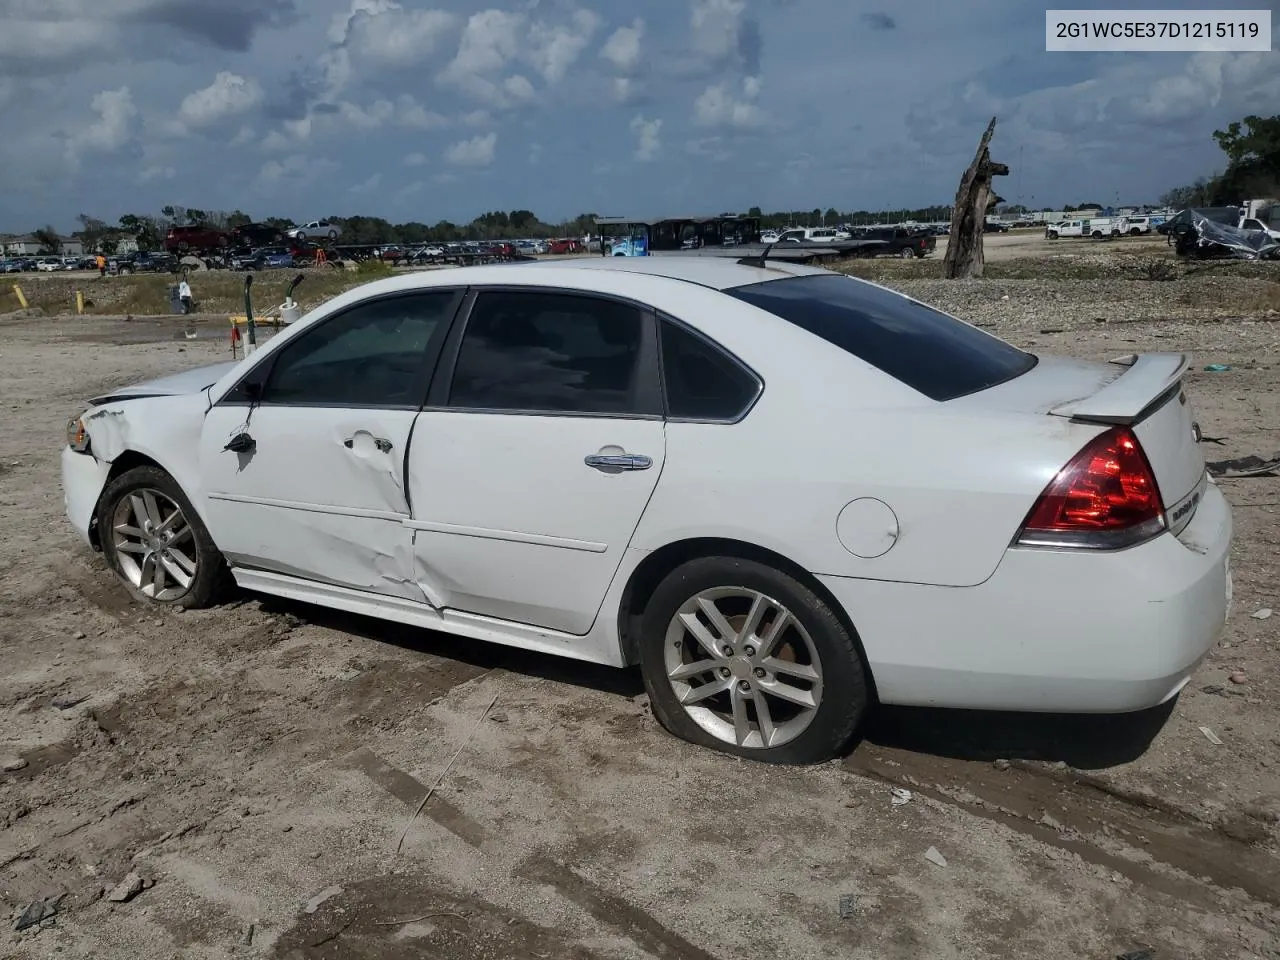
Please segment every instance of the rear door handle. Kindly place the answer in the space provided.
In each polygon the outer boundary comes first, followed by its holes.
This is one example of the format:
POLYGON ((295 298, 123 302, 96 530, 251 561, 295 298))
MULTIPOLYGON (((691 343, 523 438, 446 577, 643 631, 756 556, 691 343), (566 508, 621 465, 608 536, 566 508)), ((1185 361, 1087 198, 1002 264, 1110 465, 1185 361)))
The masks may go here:
POLYGON ((621 470, 633 471, 649 469, 652 465, 652 460, 649 456, 632 454, 618 455, 607 455, 598 454, 587 456, 584 460, 585 464, 593 468, 604 471, 621 470))

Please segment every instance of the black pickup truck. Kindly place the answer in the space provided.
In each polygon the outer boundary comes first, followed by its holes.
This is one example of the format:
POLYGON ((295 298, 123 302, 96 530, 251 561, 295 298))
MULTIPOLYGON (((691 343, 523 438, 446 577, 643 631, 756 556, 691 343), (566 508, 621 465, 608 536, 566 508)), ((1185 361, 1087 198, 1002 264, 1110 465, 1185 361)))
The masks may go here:
POLYGON ((907 259, 927 256, 936 249, 936 237, 928 233, 898 227, 874 229, 865 232, 858 239, 867 242, 858 251, 858 256, 869 257, 891 255, 907 259))

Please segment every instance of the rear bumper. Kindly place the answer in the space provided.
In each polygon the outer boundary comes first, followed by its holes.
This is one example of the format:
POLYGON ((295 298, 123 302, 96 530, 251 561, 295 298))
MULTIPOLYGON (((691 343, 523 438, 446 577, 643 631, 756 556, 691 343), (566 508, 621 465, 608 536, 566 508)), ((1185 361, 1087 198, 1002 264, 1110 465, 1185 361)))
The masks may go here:
POLYGON ((71 524, 84 542, 94 546, 90 531, 95 511, 110 470, 110 464, 99 461, 93 455, 72 451, 69 446, 63 448, 61 455, 61 473, 65 509, 71 524))
POLYGON ((1168 533, 1135 548, 1105 555, 1063 550, 1010 549, 991 578, 980 586, 955 588, 821 576, 858 629, 881 702, 916 706, 1075 713, 1129 712, 1156 706, 1179 692, 1216 641, 1227 614, 1230 596, 1229 552, 1233 525, 1228 505, 1217 485, 1210 484, 1190 525, 1176 537, 1168 533))

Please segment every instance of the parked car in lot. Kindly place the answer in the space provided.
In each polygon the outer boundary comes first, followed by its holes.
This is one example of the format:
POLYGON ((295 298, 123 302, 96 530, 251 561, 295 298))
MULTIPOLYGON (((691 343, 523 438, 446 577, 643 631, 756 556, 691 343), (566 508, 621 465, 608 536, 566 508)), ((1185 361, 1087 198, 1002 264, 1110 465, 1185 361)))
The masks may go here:
POLYGON ((36 270, 39 272, 56 272, 64 269, 63 265, 60 259, 52 257, 45 257, 36 261, 36 270))
POLYGON ((290 229, 286 233, 289 238, 304 241, 310 239, 326 239, 333 242, 342 232, 339 225, 325 221, 318 220, 309 222, 301 226, 290 229))
POLYGON ((922 258, 927 256, 936 250, 937 241, 934 235, 926 231, 899 227, 867 230, 859 239, 874 241, 858 253, 863 256, 891 255, 906 259, 922 258))
POLYGON ((121 275, 140 273, 177 272, 180 266, 180 261, 173 255, 161 252, 151 252, 141 251, 118 258, 116 272, 121 275))
POLYGON ((0 273, 19 273, 23 271, 24 265, 22 261, 15 259, 4 259, 0 261, 0 273))
POLYGON ((292 268, 295 264, 295 259, 291 250, 284 247, 270 247, 255 251, 255 258, 258 268, 263 270, 292 268))
POLYGON ((286 238, 279 228, 259 223, 250 223, 240 225, 229 231, 228 242, 230 246, 240 249, 251 249, 267 246, 274 246, 283 244, 286 238))
POLYGON ((1231 515, 1221 491, 1207 476, 1184 380, 1189 362, 1180 354, 1147 354, 1102 364, 1026 352, 925 304, 865 281, 795 264, 692 257, 602 258, 419 272, 362 285, 312 311, 245 358, 107 392, 70 421, 61 463, 68 519, 139 602, 170 608, 212 605, 226 584, 460 635, 641 671, 656 718, 678 737, 741 756, 786 763, 824 761, 843 750, 874 703, 1064 712, 1136 711, 1175 697, 1213 645, 1228 612, 1231 515))
POLYGON ((191 252, 214 251, 220 250, 228 245, 228 237, 226 233, 208 225, 173 226, 169 229, 163 242, 163 249, 170 253, 181 255, 191 252))

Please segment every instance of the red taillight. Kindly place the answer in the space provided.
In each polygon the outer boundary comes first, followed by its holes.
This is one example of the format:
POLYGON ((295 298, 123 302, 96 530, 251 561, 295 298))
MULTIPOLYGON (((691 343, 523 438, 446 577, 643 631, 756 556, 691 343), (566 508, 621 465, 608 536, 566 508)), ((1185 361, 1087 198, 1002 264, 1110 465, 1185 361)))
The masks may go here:
POLYGON ((1113 548, 1129 546, 1162 532, 1167 524, 1154 474, 1137 438, 1127 427, 1115 427, 1095 438, 1054 477, 1030 512, 1017 541, 1020 545, 1113 548))

